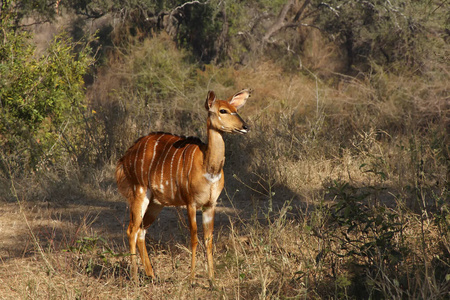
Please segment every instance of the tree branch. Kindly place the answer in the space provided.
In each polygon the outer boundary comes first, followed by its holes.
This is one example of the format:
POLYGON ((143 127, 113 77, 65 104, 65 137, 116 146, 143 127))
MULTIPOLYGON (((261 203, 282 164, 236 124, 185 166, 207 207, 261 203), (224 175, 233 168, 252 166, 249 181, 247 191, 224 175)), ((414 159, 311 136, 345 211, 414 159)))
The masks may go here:
POLYGON ((184 3, 183 4, 178 6, 179 7, 176 7, 171 11, 174 12, 178 10, 183 9, 185 6, 190 5, 196 4, 205 5, 209 3, 209 0, 205 1, 206 2, 202 2, 195 0, 197 1, 192 1, 184 3))
POLYGON ((323 2, 318 5, 320 6, 324 6, 331 10, 337 17, 339 17, 339 13, 338 9, 340 8, 337 9, 333 8, 333 7, 326 3, 323 2))
POLYGON ((294 3, 295 1, 289 0, 284 6, 280 12, 275 22, 267 31, 263 38, 263 43, 269 43, 269 39, 277 32, 285 28, 293 28, 302 26, 307 27, 312 27, 320 30, 320 28, 316 26, 311 24, 299 23, 299 21, 309 16, 311 14, 308 14, 302 18, 302 16, 306 9, 310 4, 312 0, 305 0, 291 21, 286 23, 286 16, 289 11, 294 3))
POLYGON ((176 36, 178 32, 177 26, 179 22, 174 16, 176 12, 183 10, 186 6, 198 4, 199 5, 204 5, 208 4, 210 0, 204 1, 206 2, 201 2, 197 0, 193 1, 186 2, 174 8, 168 12, 163 12, 157 17, 162 20, 162 24, 165 29, 166 32, 171 36, 176 36), (165 19, 164 16, 169 16, 165 19), (175 22, 172 21, 175 20, 175 22))
POLYGON ((285 19, 288 12, 293 4, 293 0, 289 0, 283 7, 280 12, 278 16, 276 21, 268 29, 266 33, 263 38, 263 42, 266 43, 268 42, 272 35, 279 31, 280 29, 284 27, 285 23, 285 19))
POLYGON ((298 21, 305 10, 307 6, 308 6, 311 1, 312 0, 305 0, 304 2, 298 11, 293 19, 293 22, 297 22, 298 21))

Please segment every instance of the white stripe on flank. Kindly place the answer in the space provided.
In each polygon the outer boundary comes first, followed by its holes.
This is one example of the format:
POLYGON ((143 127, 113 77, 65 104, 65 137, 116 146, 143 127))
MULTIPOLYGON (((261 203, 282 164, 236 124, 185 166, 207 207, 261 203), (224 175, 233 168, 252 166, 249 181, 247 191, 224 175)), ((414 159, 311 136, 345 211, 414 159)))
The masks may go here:
POLYGON ((141 147, 142 143, 140 142, 139 141, 139 145, 137 150, 136 153, 134 164, 134 170, 136 178, 136 180, 138 180, 137 167, 136 168, 138 158, 139 156, 139 151, 141 147))
POLYGON ((172 194, 170 195, 172 196, 171 199, 174 199, 174 195, 173 182, 174 180, 172 175, 173 173, 173 163, 174 159, 176 156, 176 154, 180 148, 177 148, 173 154, 172 157, 170 167, 170 176, 171 190, 172 194))
MULTIPOLYGON (((170 152, 170 149, 173 144, 169 142, 174 138, 176 138, 176 136, 172 136, 167 142, 167 144, 169 147, 165 156, 162 163, 161 170, 161 175, 160 184, 162 188, 163 186, 163 182, 164 170, 165 162, 167 157, 170 152)), ((162 153, 166 152, 166 147, 165 147, 162 153)))
POLYGON ((188 193, 187 180, 187 173, 186 175, 184 174, 185 170, 185 165, 187 168, 188 158, 188 149, 193 145, 191 144, 190 144, 184 149, 187 150, 183 153, 184 157, 183 156, 182 171, 180 177, 180 186, 182 183, 183 178, 185 181, 186 189, 186 193, 188 193))
MULTIPOLYGON (((183 173, 182 173, 184 168, 184 164, 182 164, 182 168, 181 172, 178 172, 181 160, 185 154, 186 147, 187 146, 183 147, 182 153, 180 154, 177 166, 176 174, 175 175, 175 179, 177 186, 177 187, 181 187, 182 183, 182 179, 183 173), (179 181, 177 177, 181 178, 179 179, 179 181)), ((181 189, 180 189, 178 194, 180 198, 180 200, 182 200, 181 197, 181 189)))
POLYGON ((194 150, 191 156, 190 168, 189 169, 188 173, 186 175, 186 189, 189 194, 188 183, 189 175, 191 171, 193 165, 194 155, 197 149, 197 147, 194 147, 194 150))
POLYGON ((158 144, 160 139, 165 135, 163 133, 155 142, 153 150, 153 153, 151 162, 149 166, 148 173, 148 185, 151 189, 150 175, 151 177, 151 167, 152 167, 156 152, 156 148, 158 144))
POLYGON ((146 154, 146 152, 147 144, 150 138, 147 135, 147 139, 144 146, 143 154, 141 162, 141 177, 142 181, 141 184, 144 185, 145 185, 144 176, 144 165, 146 154))

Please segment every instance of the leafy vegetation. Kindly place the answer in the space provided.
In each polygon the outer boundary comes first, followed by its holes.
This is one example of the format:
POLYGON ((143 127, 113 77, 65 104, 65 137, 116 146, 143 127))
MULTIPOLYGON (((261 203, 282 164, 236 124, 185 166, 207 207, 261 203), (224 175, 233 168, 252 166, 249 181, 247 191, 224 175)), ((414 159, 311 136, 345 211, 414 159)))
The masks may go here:
POLYGON ((7 19, 2 19, 3 30, 1 36, 2 42, 0 50, 1 69, 0 93, 2 116, 0 122, 0 145, 13 167, 20 170, 37 167, 41 162, 45 164, 58 162, 62 159, 66 159, 65 153, 71 153, 79 142, 82 128, 83 113, 87 110, 84 104, 84 76, 93 62, 89 48, 79 43, 75 43, 64 33, 55 37, 44 54, 37 59, 35 48, 31 43, 31 37, 27 32, 15 31, 7 19), (78 45, 82 46, 76 54, 74 50, 78 45), (68 130, 71 134, 67 135, 68 130))
POLYGON ((9 298, 127 298, 147 298, 150 291, 154 298, 300 299, 448 299, 450 287, 450 216, 449 65, 448 6, 447 2, 361 1, 170 1, 124 2, 112 1, 61 2, 57 12, 53 2, 43 2, 34 10, 27 1, 3 2, 0 53, 0 183, 1 229, 4 236, 0 256, 7 272, 0 272, 2 297, 9 298), (248 136, 226 136, 225 189, 220 198, 215 233, 216 290, 206 289, 206 277, 199 272, 198 283, 192 287, 185 277, 190 269, 189 237, 182 209, 167 209, 149 230, 150 256, 159 280, 151 283, 141 272, 139 286, 129 279, 129 261, 126 235, 127 205, 118 195, 113 177, 115 163, 134 140, 153 130, 205 137, 203 100, 210 89, 223 96, 248 86, 255 90, 241 115, 252 125, 248 136), (46 42, 46 50, 38 49, 33 38, 40 30, 27 25, 52 19, 62 31, 46 42))

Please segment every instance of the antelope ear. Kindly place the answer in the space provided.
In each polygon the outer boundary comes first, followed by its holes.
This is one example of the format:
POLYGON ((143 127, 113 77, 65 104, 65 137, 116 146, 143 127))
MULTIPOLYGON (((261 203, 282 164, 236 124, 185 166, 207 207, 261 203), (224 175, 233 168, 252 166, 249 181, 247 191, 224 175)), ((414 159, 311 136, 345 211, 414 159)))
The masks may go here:
POLYGON ((251 94, 251 90, 249 89, 245 89, 237 93, 228 100, 229 103, 237 109, 239 109, 244 105, 251 94))
POLYGON ((209 91, 207 95, 206 101, 205 102, 205 106, 206 110, 209 110, 211 107, 213 103, 216 99, 216 95, 215 95, 214 91, 209 91))

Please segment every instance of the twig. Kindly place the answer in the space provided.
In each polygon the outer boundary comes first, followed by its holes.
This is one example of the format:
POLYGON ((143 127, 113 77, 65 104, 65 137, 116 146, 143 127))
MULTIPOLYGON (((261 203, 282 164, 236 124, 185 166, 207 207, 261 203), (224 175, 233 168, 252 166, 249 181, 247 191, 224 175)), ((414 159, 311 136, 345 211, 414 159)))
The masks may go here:
POLYGON ((339 16, 339 11, 328 4, 323 2, 318 6, 324 6, 331 10, 338 18, 339 16))

